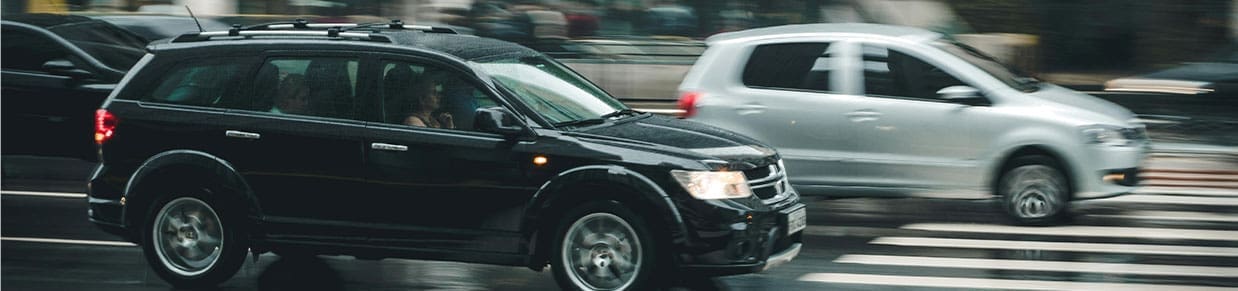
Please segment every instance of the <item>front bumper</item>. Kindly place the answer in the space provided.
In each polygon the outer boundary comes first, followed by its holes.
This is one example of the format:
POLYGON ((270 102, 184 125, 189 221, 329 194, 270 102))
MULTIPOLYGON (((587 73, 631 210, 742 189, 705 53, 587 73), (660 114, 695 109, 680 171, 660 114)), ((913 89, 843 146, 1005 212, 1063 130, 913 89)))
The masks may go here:
POLYGON ((717 206, 709 216, 716 219, 712 223, 696 218, 688 219, 692 235, 679 256, 679 270, 685 273, 704 276, 719 276, 760 272, 790 262, 798 255, 802 247, 802 229, 788 233, 790 213, 806 209, 806 205, 799 203, 797 197, 793 197, 794 201, 784 201, 779 209, 745 210, 717 206))
POLYGON ((1126 147, 1095 145, 1087 145, 1083 150, 1084 154, 1075 159, 1076 163, 1073 168, 1075 195, 1076 200, 1104 198, 1130 193, 1137 189, 1139 181, 1138 174, 1139 169, 1147 154, 1147 142, 1139 146, 1130 146, 1126 147))

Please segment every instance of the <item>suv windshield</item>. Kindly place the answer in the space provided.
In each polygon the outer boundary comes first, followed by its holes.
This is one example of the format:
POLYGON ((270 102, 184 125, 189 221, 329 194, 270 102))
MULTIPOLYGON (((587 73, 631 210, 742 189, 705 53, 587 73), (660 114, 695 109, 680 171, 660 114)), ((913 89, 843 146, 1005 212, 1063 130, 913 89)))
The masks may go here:
POLYGON ((627 111, 627 107, 562 65, 543 56, 492 60, 474 64, 541 116, 558 126, 586 121, 599 121, 616 113, 627 111))
POLYGON ((974 48, 962 43, 953 40, 945 39, 939 39, 932 42, 932 45, 973 65, 1006 84, 1015 89, 1026 92, 1032 92, 1039 89, 1039 81, 1001 63, 994 58, 974 48))

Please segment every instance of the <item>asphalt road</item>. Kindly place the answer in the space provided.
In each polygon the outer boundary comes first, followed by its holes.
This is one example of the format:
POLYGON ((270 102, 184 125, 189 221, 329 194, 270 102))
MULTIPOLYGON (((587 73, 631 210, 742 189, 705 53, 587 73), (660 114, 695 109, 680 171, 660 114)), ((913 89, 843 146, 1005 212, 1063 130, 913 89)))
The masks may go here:
MULTIPOLYGON (((1185 158, 1163 158, 1154 164, 1187 172, 1166 171, 1148 182, 1157 185, 1128 196, 1077 203, 1073 208, 1076 215, 1070 225, 1051 227, 1016 227, 1006 225, 990 202, 920 198, 888 199, 816 199, 809 201, 809 228, 805 230, 805 249, 795 261, 763 273, 679 282, 677 290, 958 290, 962 289, 1083 290, 1238 290, 1238 185, 1238 170, 1229 163, 1185 158)), ((139 248, 120 241, 96 228, 86 220, 84 182, 63 178, 87 174, 80 163, 39 161, 34 168, 23 168, 6 158, 0 216, 0 290, 166 290, 171 288, 148 269, 139 248)), ((523 268, 415 260, 360 260, 345 256, 290 259, 268 254, 246 263, 237 275, 219 287, 224 290, 556 290, 552 275, 523 268)))

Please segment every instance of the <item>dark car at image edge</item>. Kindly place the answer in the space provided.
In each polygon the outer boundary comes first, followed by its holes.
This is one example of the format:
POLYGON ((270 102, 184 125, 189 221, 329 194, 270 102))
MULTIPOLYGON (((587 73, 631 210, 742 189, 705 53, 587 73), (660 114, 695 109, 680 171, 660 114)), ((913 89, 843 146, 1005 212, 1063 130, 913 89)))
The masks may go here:
POLYGON ((631 110, 561 64, 531 49, 498 40, 453 34, 437 28, 398 24, 352 25, 297 22, 191 34, 155 42, 95 115, 100 162, 89 182, 89 217, 96 225, 142 246, 148 262, 160 277, 178 287, 209 286, 229 279, 241 265, 248 249, 256 254, 271 251, 281 255, 345 254, 365 259, 412 258, 523 266, 539 271, 548 265, 563 289, 645 290, 677 276, 709 276, 759 272, 791 260, 800 252, 805 206, 790 186, 777 151, 757 141, 714 127, 631 110), (441 98, 415 100, 422 106, 438 106, 436 128, 409 126, 401 110, 409 105, 403 86, 426 80, 440 82, 427 87, 441 98), (272 97, 293 91, 287 80, 306 79, 308 114, 272 109, 272 97))

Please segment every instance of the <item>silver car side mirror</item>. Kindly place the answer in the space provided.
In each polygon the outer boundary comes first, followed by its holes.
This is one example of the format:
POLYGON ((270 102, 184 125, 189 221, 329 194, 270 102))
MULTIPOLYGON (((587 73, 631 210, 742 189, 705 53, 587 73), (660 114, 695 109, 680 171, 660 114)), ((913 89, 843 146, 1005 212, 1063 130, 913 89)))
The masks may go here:
POLYGON ((936 93, 940 99, 950 102, 974 106, 989 105, 989 100, 982 95, 979 90, 973 87, 960 85, 943 88, 937 91, 936 93))

